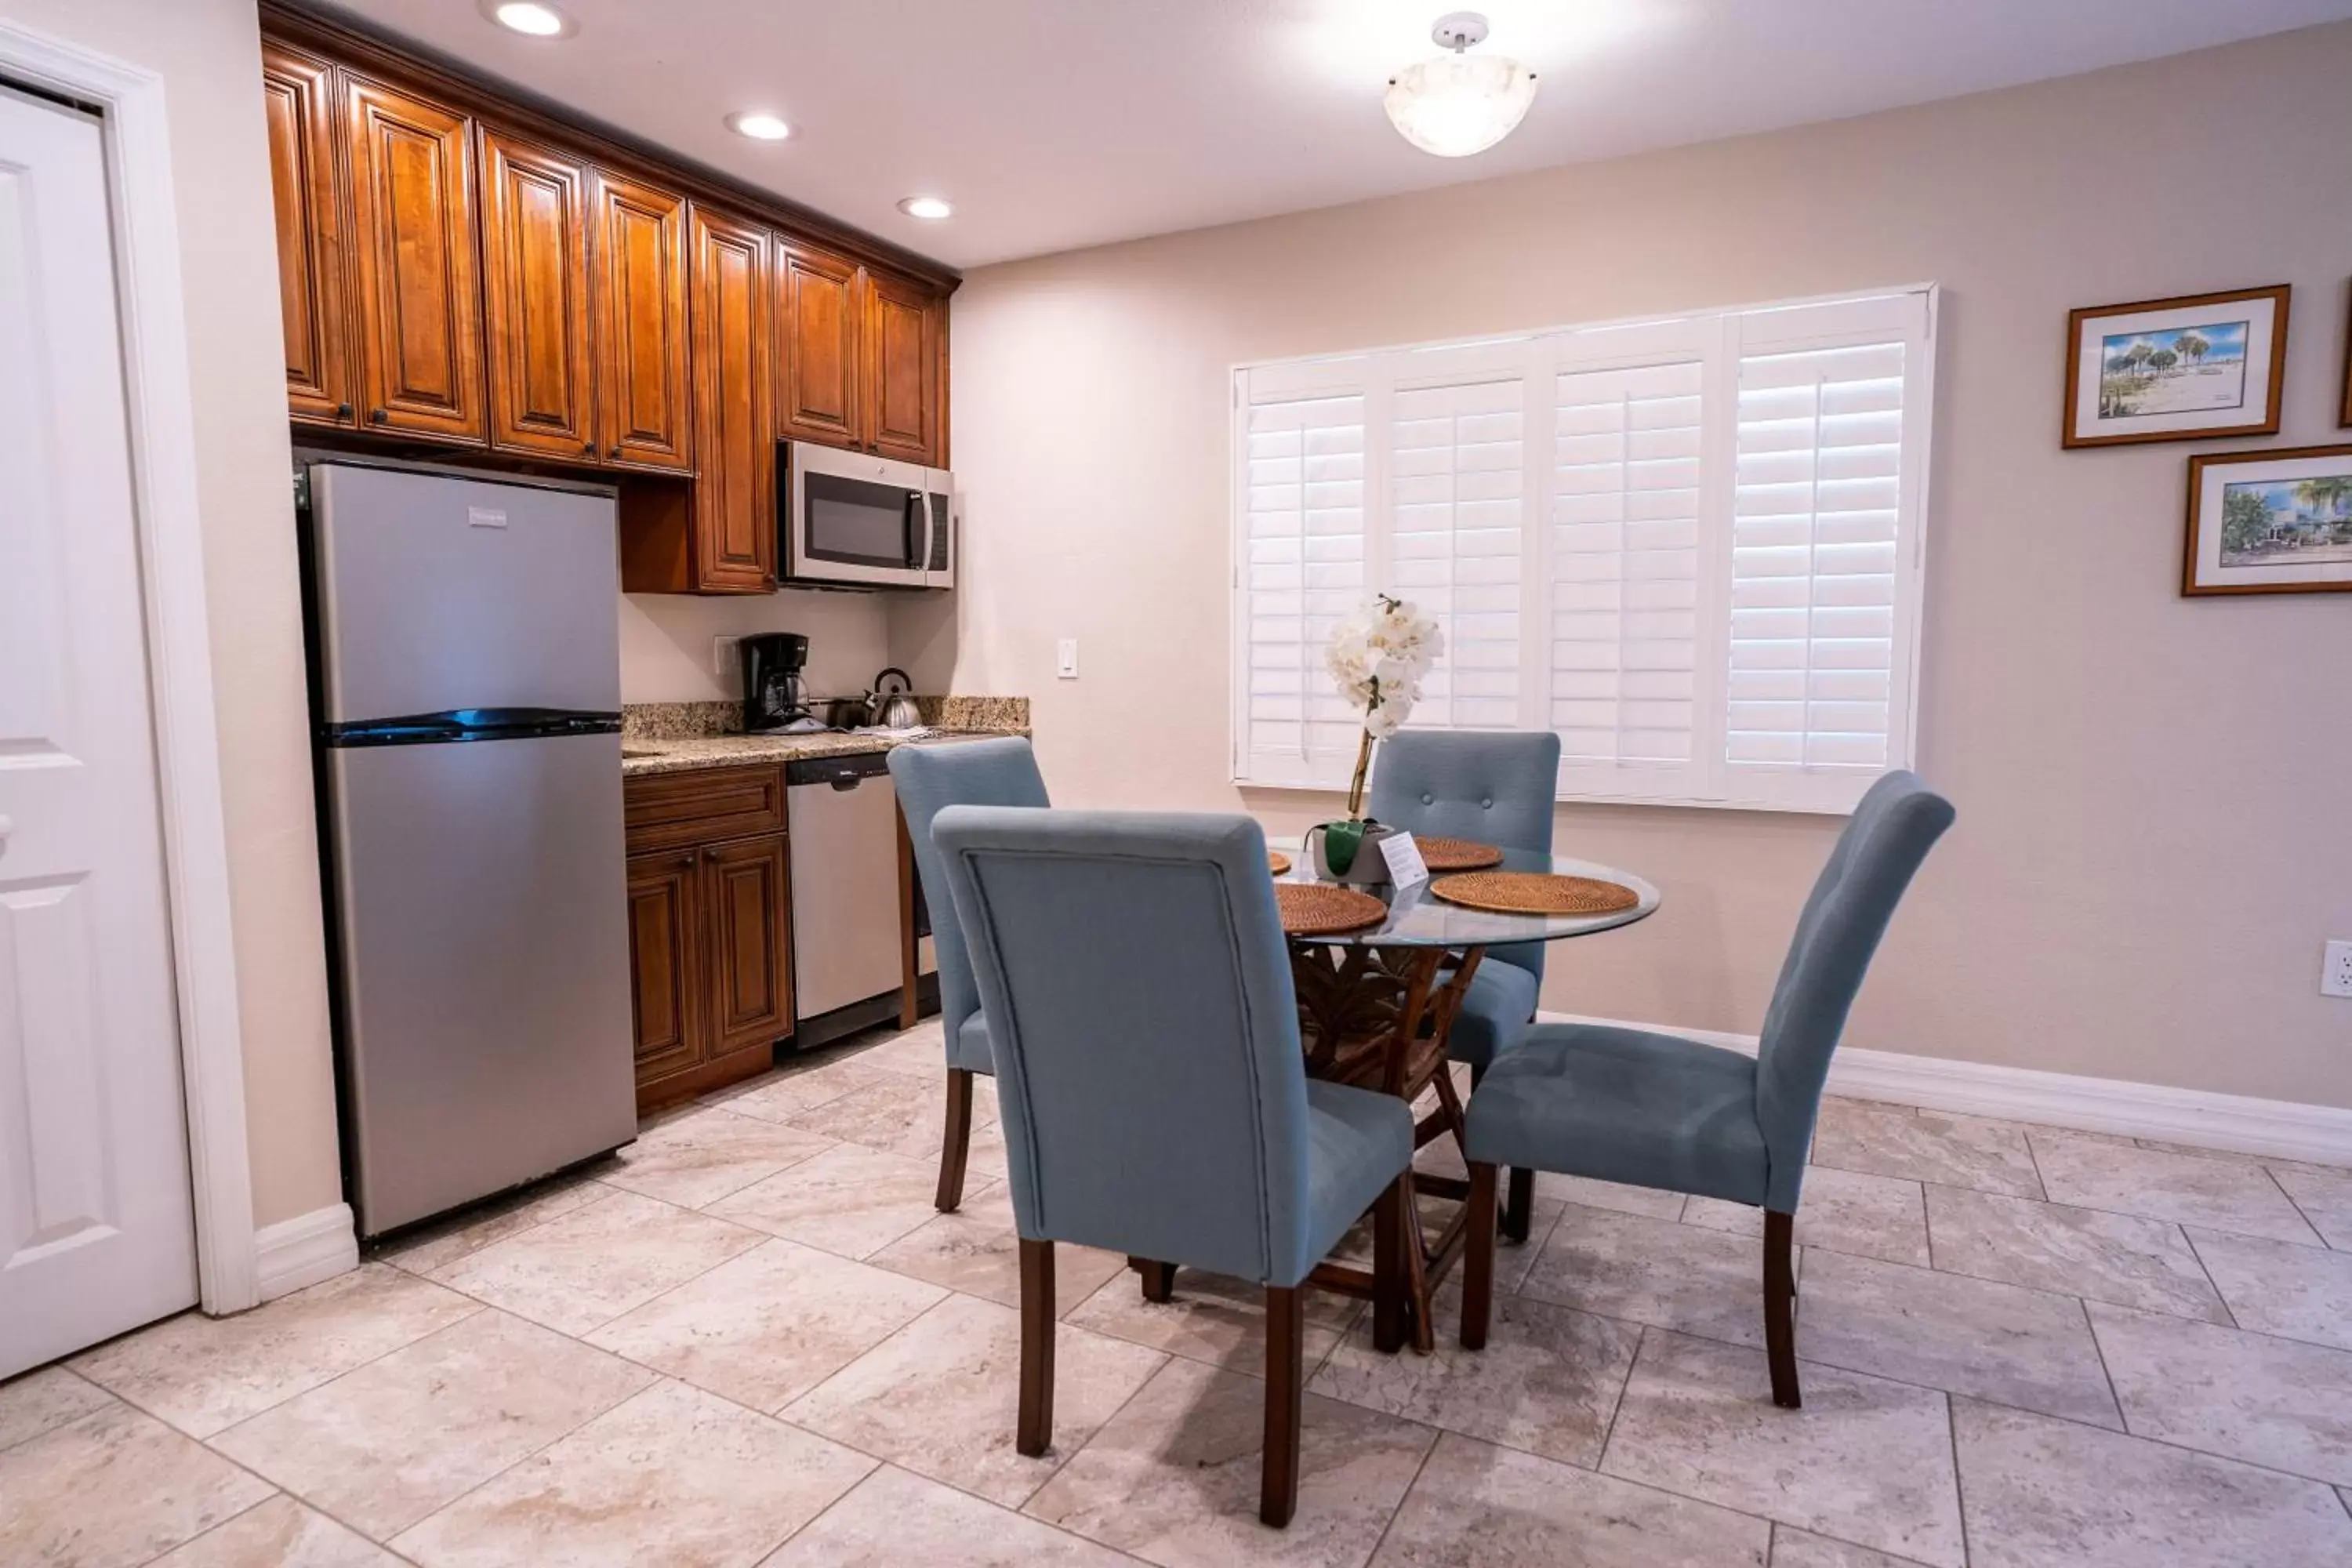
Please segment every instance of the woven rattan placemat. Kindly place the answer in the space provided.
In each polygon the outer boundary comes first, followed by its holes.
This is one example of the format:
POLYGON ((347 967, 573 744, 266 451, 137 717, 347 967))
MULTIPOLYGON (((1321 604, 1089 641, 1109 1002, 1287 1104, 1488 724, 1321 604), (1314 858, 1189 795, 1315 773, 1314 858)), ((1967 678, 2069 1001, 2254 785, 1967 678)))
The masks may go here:
POLYGON ((1471 840, 1442 837, 1421 837, 1415 839, 1426 868, 1433 872, 1470 871, 1500 865, 1504 857, 1501 847, 1471 840))
POLYGON ((1637 906, 1640 896, 1622 885, 1593 879, 1531 872, 1480 871, 1444 877, 1432 882, 1433 896, 1461 906, 1492 912, 1559 916, 1592 915, 1617 912, 1637 906))
POLYGON ((1360 930, 1378 924, 1388 916, 1388 908, 1380 899, 1358 890, 1323 883, 1280 882, 1274 884, 1280 919, 1284 932, 1293 936, 1333 935, 1360 930))
POLYGON ((1270 874, 1276 877, 1283 876, 1292 868, 1293 862, 1289 856, 1277 850, 1269 850, 1267 854, 1270 874))

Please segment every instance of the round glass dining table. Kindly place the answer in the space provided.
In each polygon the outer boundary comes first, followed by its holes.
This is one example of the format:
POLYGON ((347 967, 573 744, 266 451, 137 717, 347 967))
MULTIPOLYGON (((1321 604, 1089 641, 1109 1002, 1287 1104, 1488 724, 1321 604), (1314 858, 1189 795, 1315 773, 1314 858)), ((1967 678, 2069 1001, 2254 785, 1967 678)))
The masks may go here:
MULTIPOLYGON (((1619 868, 1580 859, 1506 849, 1497 869, 1557 874, 1620 884, 1637 900, 1624 909, 1589 914, 1525 914, 1476 910, 1445 901, 1433 890, 1446 872, 1407 888, 1363 887, 1389 907, 1381 921, 1349 932, 1288 937, 1308 1076, 1393 1094, 1414 1105, 1427 1097, 1434 1102, 1415 1126, 1416 1149, 1450 1135, 1459 1146, 1465 1124, 1461 1090, 1448 1068, 1447 1044, 1454 1021, 1488 948, 1587 936, 1631 925, 1656 912, 1661 896, 1646 880, 1619 868)), ((1460 1256, 1466 1236, 1468 1184, 1461 1177, 1416 1172, 1410 1180, 1417 1194, 1454 1200, 1457 1207, 1432 1241, 1417 1204, 1410 1208, 1414 1244, 1402 1247, 1407 1325, 1382 1326, 1386 1314, 1375 1314, 1375 1345, 1385 1352, 1398 1349, 1408 1324, 1415 1350, 1427 1354, 1434 1346, 1431 1303, 1439 1281, 1460 1256)), ((1376 1300, 1393 1285, 1349 1265, 1326 1261, 1312 1277, 1326 1288, 1376 1300)), ((1276 846, 1292 863, 1276 881, 1318 882, 1303 842, 1276 846)))

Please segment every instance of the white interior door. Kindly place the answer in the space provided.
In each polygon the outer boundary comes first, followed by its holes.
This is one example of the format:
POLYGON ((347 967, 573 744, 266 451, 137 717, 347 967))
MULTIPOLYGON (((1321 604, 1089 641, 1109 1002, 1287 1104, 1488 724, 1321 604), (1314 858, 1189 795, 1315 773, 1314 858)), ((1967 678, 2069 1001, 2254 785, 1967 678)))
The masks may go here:
POLYGON ((0 1377, 194 1304, 197 1297, 194 1226, 121 366, 101 129, 96 118, 0 87, 0 1377))

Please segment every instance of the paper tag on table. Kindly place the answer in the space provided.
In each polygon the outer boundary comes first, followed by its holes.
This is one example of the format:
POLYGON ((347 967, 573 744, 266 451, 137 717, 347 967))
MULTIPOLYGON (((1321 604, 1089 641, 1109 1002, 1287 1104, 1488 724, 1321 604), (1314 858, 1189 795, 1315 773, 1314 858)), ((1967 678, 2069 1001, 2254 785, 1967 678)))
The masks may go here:
POLYGON ((1401 889, 1427 881, 1430 874, 1417 845, 1410 833, 1398 833, 1378 841, 1386 861, 1391 882, 1401 889))

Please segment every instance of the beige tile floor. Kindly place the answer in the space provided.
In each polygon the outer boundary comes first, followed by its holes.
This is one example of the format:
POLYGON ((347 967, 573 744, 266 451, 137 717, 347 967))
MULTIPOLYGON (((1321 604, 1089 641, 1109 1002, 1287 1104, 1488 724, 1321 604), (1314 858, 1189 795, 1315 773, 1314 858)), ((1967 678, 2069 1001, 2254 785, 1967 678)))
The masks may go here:
POLYGON ((1183 1273, 1175 1303, 1148 1305, 1118 1258, 1061 1248, 1055 1447, 1036 1460, 1013 1452, 1018 1276, 992 1096, 962 1213, 930 1208, 941 1095, 937 1028, 858 1041, 656 1122, 619 1158, 375 1252, 360 1271, 226 1322, 187 1315, 0 1385, 0 1563, 72 1568, 492 1568, 532 1564, 1230 1564, 1847 1568, 2352 1564, 2352 1173, 1853 1101, 1825 1105, 1799 1231, 1804 1410, 1772 1408, 1758 1340, 1756 1216, 1734 1205, 1558 1177, 1540 1183, 1532 1242, 1502 1254, 1494 1336, 1477 1355, 1452 1343, 1456 1289, 1444 1293, 1436 1355, 1379 1355, 1355 1304, 1318 1298, 1310 1310, 1301 1508, 1286 1533, 1255 1523, 1263 1352, 1254 1289, 1183 1273))

